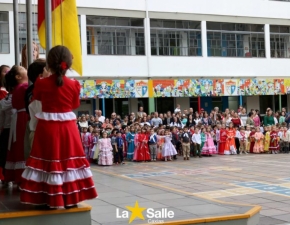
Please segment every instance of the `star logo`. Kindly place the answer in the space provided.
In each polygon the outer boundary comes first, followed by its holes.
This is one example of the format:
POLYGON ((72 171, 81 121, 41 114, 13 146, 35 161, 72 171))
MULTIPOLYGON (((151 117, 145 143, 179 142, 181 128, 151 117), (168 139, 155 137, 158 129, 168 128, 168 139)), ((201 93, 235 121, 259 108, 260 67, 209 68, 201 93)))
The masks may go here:
POLYGON ((145 209, 146 211, 146 208, 143 208, 139 207, 138 200, 137 202, 136 200, 135 205, 134 207, 128 206, 125 207, 130 211, 131 211, 131 216, 129 222, 129 224, 137 218, 139 218, 143 220, 145 220, 145 219, 142 213, 145 209))

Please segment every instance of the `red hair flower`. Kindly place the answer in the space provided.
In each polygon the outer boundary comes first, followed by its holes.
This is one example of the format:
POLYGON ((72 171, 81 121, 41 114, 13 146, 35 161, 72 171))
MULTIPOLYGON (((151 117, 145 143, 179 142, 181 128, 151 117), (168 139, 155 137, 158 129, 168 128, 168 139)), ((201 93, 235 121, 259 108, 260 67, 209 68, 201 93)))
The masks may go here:
POLYGON ((62 70, 66 70, 67 69, 67 65, 66 62, 61 62, 61 66, 62 70))

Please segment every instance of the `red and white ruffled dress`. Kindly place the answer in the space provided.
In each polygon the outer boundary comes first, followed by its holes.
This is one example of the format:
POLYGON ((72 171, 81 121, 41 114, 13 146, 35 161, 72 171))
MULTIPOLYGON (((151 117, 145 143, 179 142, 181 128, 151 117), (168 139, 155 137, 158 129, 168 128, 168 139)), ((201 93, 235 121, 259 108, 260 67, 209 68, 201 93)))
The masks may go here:
POLYGON ((42 112, 36 114, 38 121, 35 133, 33 145, 30 156, 26 163, 27 167, 22 175, 22 182, 20 187, 21 193, 20 198, 22 203, 38 205, 46 205, 52 208, 62 208, 72 206, 84 200, 96 198, 97 194, 92 177, 90 166, 86 158, 77 128, 76 123, 76 117, 72 110, 78 108, 80 103, 79 97, 80 89, 79 82, 70 79, 64 76, 63 79, 63 86, 59 87, 56 86, 56 76, 53 75, 47 78, 37 80, 33 94, 34 99, 42 102, 42 112))

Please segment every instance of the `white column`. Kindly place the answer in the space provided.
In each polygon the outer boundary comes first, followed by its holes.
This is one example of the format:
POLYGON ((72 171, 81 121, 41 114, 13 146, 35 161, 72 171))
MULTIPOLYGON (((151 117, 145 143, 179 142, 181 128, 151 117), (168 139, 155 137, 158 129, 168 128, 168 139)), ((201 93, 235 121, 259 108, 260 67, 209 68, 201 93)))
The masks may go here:
POLYGON ((80 26, 81 40, 82 56, 87 56, 87 38, 86 25, 87 27, 86 20, 86 15, 80 15, 80 26))
MULTIPOLYGON (((14 27, 13 23, 14 23, 13 15, 13 11, 9 11, 9 15, 8 13, 9 19, 9 42, 10 50, 9 48, 10 54, 11 55, 13 56, 14 59, 14 53, 15 49, 14 44, 14 27)), ((19 54, 20 56, 20 53, 19 54)))
POLYGON ((264 30, 265 46, 265 55, 267 59, 270 59, 271 57, 270 40, 270 28, 269 24, 265 24, 264 26, 264 30))
POLYGON ((151 50, 151 39, 150 24, 150 20, 148 17, 144 19, 145 31, 145 47, 146 49, 147 63, 148 77, 150 77, 150 66, 151 50))
POLYGON ((148 0, 146 0, 146 18, 144 20, 144 24, 145 40, 145 44, 147 60, 147 71, 148 77, 151 77, 150 67, 151 49, 151 39, 150 24, 150 20, 148 10, 148 0))
POLYGON ((206 21, 201 21, 201 28, 202 44, 202 55, 203 57, 207 57, 208 56, 207 51, 207 32, 206 21))

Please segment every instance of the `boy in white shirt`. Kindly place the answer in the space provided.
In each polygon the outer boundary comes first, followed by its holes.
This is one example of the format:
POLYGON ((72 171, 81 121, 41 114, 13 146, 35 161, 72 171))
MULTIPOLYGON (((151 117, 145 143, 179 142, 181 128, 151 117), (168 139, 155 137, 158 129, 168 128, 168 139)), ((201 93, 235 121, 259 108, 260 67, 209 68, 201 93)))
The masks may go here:
POLYGON ((192 136, 192 140, 194 147, 194 156, 196 159, 197 155, 198 153, 199 158, 202 158, 201 153, 201 136, 199 132, 199 129, 197 128, 195 128, 195 132, 192 136))

